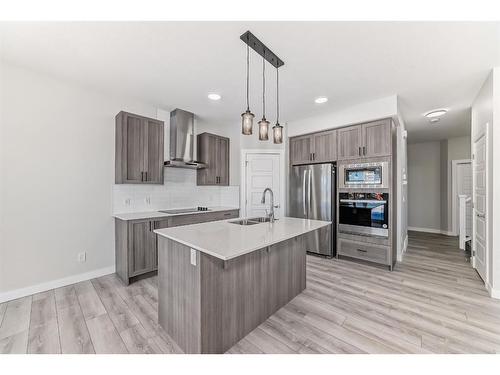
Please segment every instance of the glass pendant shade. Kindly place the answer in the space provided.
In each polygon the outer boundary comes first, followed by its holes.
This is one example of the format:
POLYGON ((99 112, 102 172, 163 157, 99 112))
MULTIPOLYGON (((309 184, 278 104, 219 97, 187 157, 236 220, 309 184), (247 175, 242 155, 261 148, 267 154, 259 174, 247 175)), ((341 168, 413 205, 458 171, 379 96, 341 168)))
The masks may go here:
POLYGON ((242 134, 246 135, 250 135, 252 134, 253 124, 254 114, 253 114, 248 110, 240 116, 242 116, 242 134))
POLYGON ((281 144, 283 141, 283 127, 278 123, 276 123, 274 127, 273 125, 273 140, 275 144, 281 144))
POLYGON ((267 141, 269 139, 268 134, 269 130, 269 126, 270 122, 265 119, 267 118, 263 117, 261 121, 258 122, 259 126, 259 140, 263 141, 267 141))

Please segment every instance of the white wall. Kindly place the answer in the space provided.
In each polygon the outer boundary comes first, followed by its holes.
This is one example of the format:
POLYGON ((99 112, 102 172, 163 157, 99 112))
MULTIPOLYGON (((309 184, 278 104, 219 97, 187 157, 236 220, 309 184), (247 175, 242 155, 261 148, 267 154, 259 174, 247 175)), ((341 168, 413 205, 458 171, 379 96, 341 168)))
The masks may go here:
MULTIPOLYGON (((1 63, 0 70, 2 81, 0 87, 0 183, 0 301, 63 283, 67 283, 114 271, 114 235, 113 206, 123 206, 127 196, 132 198, 128 209, 155 208, 164 204, 173 207, 185 204, 215 205, 232 203, 238 207, 239 187, 196 189, 195 171, 170 169, 165 173, 166 186, 148 186, 114 185, 115 116, 121 109, 155 118, 158 114, 155 106, 138 100, 98 92, 18 67, 1 63), (77 254, 84 251, 88 254, 86 262, 77 263, 77 254), (145 197, 150 197, 150 205, 145 204, 145 197)), ((239 185, 239 132, 218 124, 207 124, 202 122, 197 123, 197 132, 208 131, 231 137, 231 184, 239 185)))
POLYGON ((441 230, 440 186, 440 141, 434 142, 408 144, 408 228, 424 228, 437 231, 441 230))
POLYGON ((3 178, 0 196, 1 205, 0 220, 2 228, 0 274, 0 294, 9 291, 97 270, 111 270, 114 266, 114 229, 112 216, 112 187, 114 180, 114 116, 122 109, 155 117, 156 110, 153 106, 133 100, 97 93, 20 68, 1 64, 3 76, 2 93, 0 174, 3 178), (77 253, 87 251, 87 262, 77 263, 77 253))
POLYGON ((494 193, 500 192, 500 66, 493 69, 493 128, 491 140, 494 147, 491 147, 492 153, 491 173, 492 189, 492 214, 491 226, 497 230, 491 231, 492 237, 492 255, 492 260, 491 264, 492 272, 492 283, 493 293, 496 298, 500 298, 500 231, 497 229, 500 228, 500 196, 494 193))

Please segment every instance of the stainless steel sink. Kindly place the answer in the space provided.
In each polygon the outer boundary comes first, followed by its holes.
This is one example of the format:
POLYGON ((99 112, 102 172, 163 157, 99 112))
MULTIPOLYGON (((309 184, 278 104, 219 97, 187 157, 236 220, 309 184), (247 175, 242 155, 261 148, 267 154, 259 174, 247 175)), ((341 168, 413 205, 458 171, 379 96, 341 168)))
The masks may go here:
POLYGON ((256 217, 255 218, 251 218, 247 219, 250 221, 254 221, 259 223, 270 222, 270 218, 268 217, 256 217))
POLYGON ((256 217, 254 218, 242 219, 234 221, 230 221, 229 223, 231 223, 241 225, 253 225, 261 223, 270 222, 270 218, 268 217, 256 217))
POLYGON ((241 219, 243 220, 230 221, 229 223, 241 225, 254 225, 260 223, 256 221, 251 221, 247 219, 241 219))

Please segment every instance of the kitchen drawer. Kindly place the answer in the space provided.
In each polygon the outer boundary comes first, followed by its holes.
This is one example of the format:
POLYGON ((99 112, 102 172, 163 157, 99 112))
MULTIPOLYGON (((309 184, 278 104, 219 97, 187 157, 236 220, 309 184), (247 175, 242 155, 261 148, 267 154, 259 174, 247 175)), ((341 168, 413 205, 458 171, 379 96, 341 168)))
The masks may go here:
POLYGON ((390 248, 387 246, 383 246, 367 243, 356 242, 342 239, 339 239, 337 251, 339 255, 342 255, 355 258, 383 264, 387 265, 391 265, 390 248))
POLYGON ((217 212, 213 213, 214 217, 213 221, 214 220, 225 220, 239 217, 239 210, 233 210, 229 211, 225 211, 217 212))
POLYGON ((193 214, 174 216, 169 219, 169 227, 174 227, 178 226, 194 224, 201 223, 208 221, 211 221, 212 219, 208 214, 202 213, 204 214, 193 214))

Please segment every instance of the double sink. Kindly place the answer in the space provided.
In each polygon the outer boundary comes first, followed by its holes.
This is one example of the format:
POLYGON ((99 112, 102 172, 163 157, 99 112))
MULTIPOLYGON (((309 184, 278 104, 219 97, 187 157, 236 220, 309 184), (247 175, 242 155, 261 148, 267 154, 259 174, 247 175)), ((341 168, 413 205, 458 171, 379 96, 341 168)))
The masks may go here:
POLYGON ((256 217, 254 218, 242 219, 234 221, 230 221, 229 223, 240 225, 253 225, 261 223, 270 222, 270 218, 268 217, 256 217))

